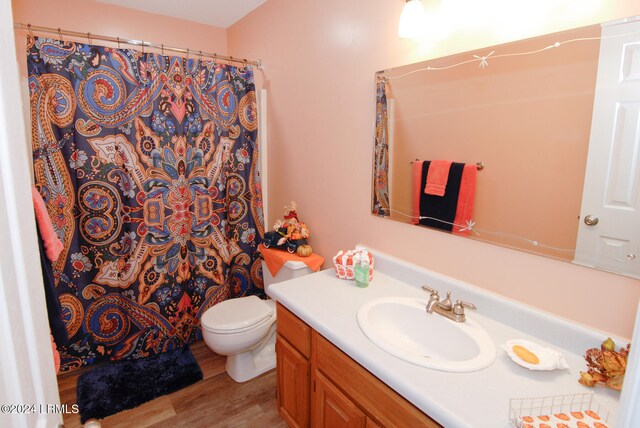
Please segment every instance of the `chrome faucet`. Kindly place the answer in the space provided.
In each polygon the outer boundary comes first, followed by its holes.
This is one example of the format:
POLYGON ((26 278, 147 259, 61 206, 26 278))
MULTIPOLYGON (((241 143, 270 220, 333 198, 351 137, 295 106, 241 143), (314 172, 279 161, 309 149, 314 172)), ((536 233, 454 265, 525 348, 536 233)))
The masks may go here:
POLYGON ((452 304, 451 297, 451 292, 447 292, 447 296, 444 300, 440 300, 439 292, 433 288, 423 285, 422 289, 430 293, 430 297, 426 307, 426 312, 430 314, 434 312, 443 316, 456 322, 464 322, 466 319, 464 308, 475 310, 476 308, 475 304, 468 303, 458 299, 455 304, 452 304))

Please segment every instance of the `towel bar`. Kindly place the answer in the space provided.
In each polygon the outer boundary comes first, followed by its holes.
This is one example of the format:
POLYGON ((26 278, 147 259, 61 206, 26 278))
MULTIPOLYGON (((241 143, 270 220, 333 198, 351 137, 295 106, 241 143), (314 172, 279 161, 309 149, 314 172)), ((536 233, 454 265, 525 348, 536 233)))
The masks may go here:
MULTIPOLYGON (((476 162, 477 171, 478 170, 483 170, 484 168, 484 164, 481 162, 476 162)), ((412 163, 419 161, 419 159, 415 159, 414 161, 410 161, 410 164, 414 164, 412 163)))

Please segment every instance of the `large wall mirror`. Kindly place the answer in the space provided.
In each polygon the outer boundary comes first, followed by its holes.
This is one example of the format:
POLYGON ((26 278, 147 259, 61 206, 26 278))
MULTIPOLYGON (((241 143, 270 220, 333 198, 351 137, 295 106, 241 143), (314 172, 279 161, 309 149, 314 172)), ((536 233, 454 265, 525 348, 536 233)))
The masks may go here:
MULTIPOLYGON (((437 206, 446 198, 470 198, 474 205, 469 219, 459 224, 450 219, 441 222, 451 224, 449 233, 639 278, 640 271, 640 19, 636 18, 576 29, 376 72, 376 122, 372 214, 421 227, 441 211, 437 206), (436 180, 443 177, 441 161, 452 161, 448 175, 445 168, 446 195, 424 196, 425 179, 436 180), (476 166, 475 187, 454 171, 467 171, 462 164, 476 166)), ((447 209, 460 209, 463 200, 459 200, 447 209)))

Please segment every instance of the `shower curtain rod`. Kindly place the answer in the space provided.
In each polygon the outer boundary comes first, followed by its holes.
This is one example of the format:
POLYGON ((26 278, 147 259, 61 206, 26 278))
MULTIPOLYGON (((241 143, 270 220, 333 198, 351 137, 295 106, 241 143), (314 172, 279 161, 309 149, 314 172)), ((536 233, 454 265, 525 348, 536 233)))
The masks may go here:
POLYGON ((163 44, 153 43, 141 40, 125 39, 117 37, 98 35, 90 33, 84 33, 73 31, 63 30, 60 28, 56 28, 40 26, 35 26, 30 24, 16 23, 13 28, 27 30, 31 36, 33 31, 44 33, 57 34, 61 40, 63 35, 81 38, 86 38, 91 45, 93 39, 117 43, 119 48, 121 43, 141 47, 143 52, 145 47, 155 48, 160 50, 164 56, 164 51, 170 51, 185 54, 188 59, 190 54, 198 58, 207 57, 223 61, 254 65, 260 70, 263 70, 264 65, 261 59, 255 60, 250 60, 200 51, 193 51, 188 48, 182 48, 167 46, 163 44))

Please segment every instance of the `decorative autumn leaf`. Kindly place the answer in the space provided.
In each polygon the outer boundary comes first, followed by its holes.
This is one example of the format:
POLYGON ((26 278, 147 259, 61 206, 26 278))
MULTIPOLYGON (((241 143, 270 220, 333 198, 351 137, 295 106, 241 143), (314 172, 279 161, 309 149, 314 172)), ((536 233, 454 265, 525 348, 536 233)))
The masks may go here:
POLYGON ((615 343, 610 337, 602 343, 601 347, 603 351, 607 350, 611 351, 615 351, 615 343))
POLYGON ((586 386, 593 387, 597 385, 603 385, 611 389, 620 390, 623 384, 630 344, 616 352, 615 349, 615 343, 610 337, 602 343, 600 349, 592 348, 587 350, 584 357, 587 363, 587 372, 580 372, 580 378, 578 382, 586 386))

